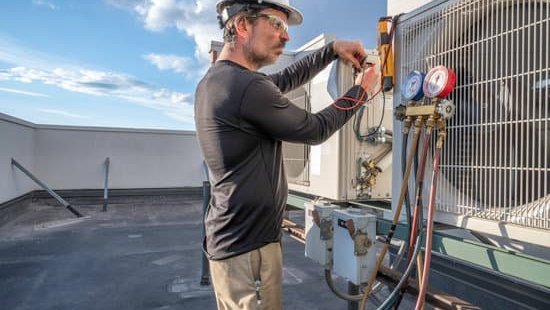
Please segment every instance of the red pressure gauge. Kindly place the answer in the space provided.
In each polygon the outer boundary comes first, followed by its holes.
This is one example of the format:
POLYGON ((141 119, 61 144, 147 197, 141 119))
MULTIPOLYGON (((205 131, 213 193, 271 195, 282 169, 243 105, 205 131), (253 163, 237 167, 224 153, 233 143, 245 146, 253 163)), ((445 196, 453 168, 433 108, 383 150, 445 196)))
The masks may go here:
POLYGON ((452 92, 455 85, 456 79, 455 72, 451 69, 447 68, 443 66, 436 66, 429 71, 424 80, 423 91, 426 97, 433 98, 443 98, 447 96, 452 92))

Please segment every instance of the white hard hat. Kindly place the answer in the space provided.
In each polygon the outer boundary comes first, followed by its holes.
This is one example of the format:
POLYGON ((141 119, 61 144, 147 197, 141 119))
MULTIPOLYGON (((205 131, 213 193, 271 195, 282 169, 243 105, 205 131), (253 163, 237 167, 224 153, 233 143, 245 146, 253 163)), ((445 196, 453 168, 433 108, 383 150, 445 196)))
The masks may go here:
POLYGON ((225 24, 225 22, 237 12, 228 15, 227 9, 224 13, 224 9, 235 4, 243 6, 243 9, 246 5, 259 6, 272 7, 275 9, 279 9, 287 13, 288 17, 288 25, 296 25, 301 24, 303 20, 303 16, 301 12, 296 9, 289 4, 289 0, 219 0, 216 5, 216 10, 218 14, 221 18, 220 19, 221 24, 225 24))

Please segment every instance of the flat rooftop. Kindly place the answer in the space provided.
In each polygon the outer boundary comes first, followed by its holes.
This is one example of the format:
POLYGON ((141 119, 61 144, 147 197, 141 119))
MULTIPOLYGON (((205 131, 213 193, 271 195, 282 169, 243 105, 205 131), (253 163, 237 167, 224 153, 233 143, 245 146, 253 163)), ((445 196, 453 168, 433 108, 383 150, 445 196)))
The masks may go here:
MULTIPOLYGON (((201 239, 202 198, 197 194, 111 197, 107 212, 102 212, 102 202, 100 198, 85 197, 67 198, 87 218, 78 220, 69 211, 52 199, 39 198, 17 207, 19 211, 0 227, 0 298, 3 309, 133 309, 188 309, 215 309, 215 301, 211 286, 200 286, 202 260, 201 239)), ((283 241, 284 253, 284 309, 347 309, 347 303, 334 295, 325 283, 323 270, 321 266, 304 257, 304 245, 285 234, 283 241)), ((290 211, 290 217, 298 222, 303 219, 303 211, 290 211)), ((408 295, 402 309, 413 307, 414 298, 408 295)), ((347 283, 338 279, 337 286, 345 291, 347 283)))

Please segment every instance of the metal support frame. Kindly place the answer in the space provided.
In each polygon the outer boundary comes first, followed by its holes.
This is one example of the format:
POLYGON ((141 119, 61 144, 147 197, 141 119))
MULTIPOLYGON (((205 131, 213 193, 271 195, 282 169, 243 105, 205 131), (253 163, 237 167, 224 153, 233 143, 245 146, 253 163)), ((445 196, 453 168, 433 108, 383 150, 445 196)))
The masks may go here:
MULTIPOLYGON (((359 293, 359 289, 360 287, 356 285, 351 282, 348 282, 348 294, 353 296, 354 295, 358 295, 359 293)), ((348 301, 348 303, 347 310, 358 310, 359 308, 359 302, 348 301)))
MULTIPOLYGON (((511 301, 518 306, 536 309, 550 309, 550 300, 545 297, 550 296, 550 262, 523 254, 501 249, 496 247, 463 239, 438 232, 434 232, 434 240, 432 246, 432 253, 434 257, 431 268, 437 273, 444 277, 453 279, 484 292, 490 292, 500 298, 511 301)), ((391 225, 390 221, 378 218, 377 225, 377 234, 386 234, 391 225)), ((407 234, 405 224, 399 224, 396 229, 395 238, 403 240, 407 234)))
POLYGON ((111 158, 107 157, 104 164, 105 168, 104 188, 103 203, 103 207, 102 211, 105 212, 107 211, 108 201, 108 181, 109 175, 110 159, 111 158))
MULTIPOLYGON (((445 277, 469 284, 480 291, 489 292, 503 300, 511 300, 518 306, 535 309, 550 309, 550 300, 544 298, 550 295, 550 261, 503 249, 493 246, 456 237, 435 231, 432 249, 434 257, 432 268, 435 272, 445 277)), ((312 199, 296 193, 291 193, 288 197, 288 205, 298 208, 303 209, 303 203, 312 199)), ((384 235, 390 230, 391 221, 378 217, 377 222, 377 234, 384 235)), ((395 239, 404 240, 407 236, 407 229, 405 223, 399 223, 394 234, 395 239)), ((368 205, 353 203, 354 206, 365 207, 368 205)))
POLYGON ((76 216, 78 217, 82 217, 84 216, 70 205, 70 204, 57 194, 44 183, 42 182, 37 178, 30 172, 14 159, 12 157, 11 162, 11 164, 16 167, 25 174, 36 183, 46 191, 54 198, 64 206, 72 213, 76 216))
POLYGON ((287 197, 287 205, 300 209, 304 209, 304 203, 309 202, 313 199, 295 194, 289 193, 287 197))
MULTIPOLYGON (((462 309, 470 309, 474 310, 480 309, 459 298, 431 288, 429 288, 427 293, 426 300, 432 305, 437 306, 436 309, 447 309, 451 310, 462 309)), ((304 228, 289 220, 284 220, 283 229, 291 234, 291 237, 305 245, 305 235, 304 228), (284 228, 291 228, 291 231, 284 228)), ((382 266, 381 270, 378 274, 379 279, 391 285, 395 285, 401 277, 400 273, 394 270, 382 266)), ((348 281, 348 293, 356 296, 359 291, 359 287, 348 281)), ((348 310, 354 309, 358 309, 358 302, 347 302, 348 310)), ((412 285, 406 290, 415 295, 419 291, 412 285)), ((374 294, 371 298, 377 298, 374 294)), ((412 283, 413 279, 408 281, 412 283)))
MULTIPOLYGON (((548 288, 550 293, 550 262, 542 259, 491 246, 452 236, 438 232, 434 232, 434 242, 432 247, 432 251, 438 254, 447 256, 453 259, 469 262, 478 266, 498 273, 516 278, 516 282, 522 280, 544 287, 548 288)), ((388 220, 378 219, 377 226, 377 234, 382 234, 388 231, 391 225, 388 220)), ((395 237, 401 240, 406 236, 406 228, 405 224, 399 224, 396 230, 395 237)))

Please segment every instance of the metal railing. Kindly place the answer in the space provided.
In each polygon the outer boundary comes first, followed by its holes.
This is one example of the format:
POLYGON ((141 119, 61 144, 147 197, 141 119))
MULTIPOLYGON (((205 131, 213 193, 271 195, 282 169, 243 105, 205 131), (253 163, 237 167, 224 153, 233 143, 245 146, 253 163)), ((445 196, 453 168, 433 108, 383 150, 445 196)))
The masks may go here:
POLYGON ((104 188, 103 202, 103 206, 102 211, 105 212, 107 211, 108 201, 108 183, 109 175, 110 159, 111 158, 107 157, 104 163, 105 169, 104 188))
POLYGON ((79 212, 69 203, 51 189, 44 183, 41 181, 14 159, 12 158, 10 163, 21 171, 41 187, 65 207, 72 213, 76 216, 79 217, 83 217, 83 215, 79 212))

